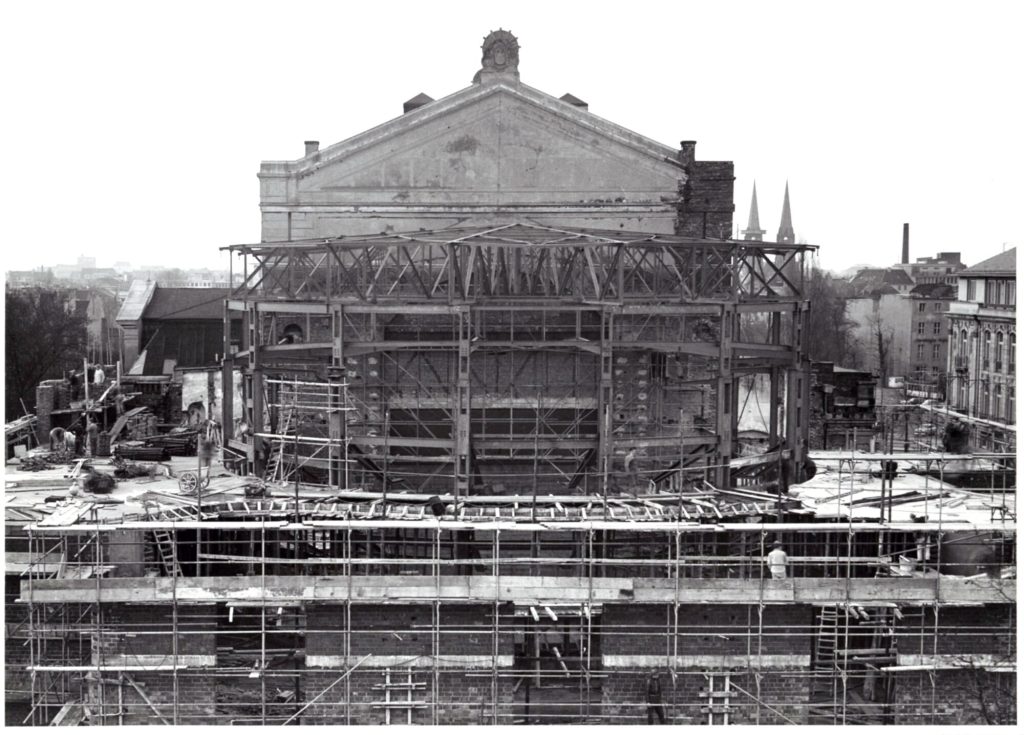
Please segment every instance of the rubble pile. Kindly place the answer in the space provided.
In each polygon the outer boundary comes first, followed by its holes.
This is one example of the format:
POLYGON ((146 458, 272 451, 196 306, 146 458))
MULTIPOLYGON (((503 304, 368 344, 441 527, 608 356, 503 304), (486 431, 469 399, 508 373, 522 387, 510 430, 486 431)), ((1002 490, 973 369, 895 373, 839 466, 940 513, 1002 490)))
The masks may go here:
POLYGON ((54 465, 50 464, 45 456, 30 456, 22 458, 19 465, 19 469, 23 471, 32 472, 54 469, 54 465))

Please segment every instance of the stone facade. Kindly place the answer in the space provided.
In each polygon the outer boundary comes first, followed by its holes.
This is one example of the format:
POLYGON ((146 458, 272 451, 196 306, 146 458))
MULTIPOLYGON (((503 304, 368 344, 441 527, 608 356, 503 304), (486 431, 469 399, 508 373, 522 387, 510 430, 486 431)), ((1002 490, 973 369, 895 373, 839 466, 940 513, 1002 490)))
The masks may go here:
POLYGON ((1011 428, 1015 421, 1016 320, 1016 254, 1014 249, 983 262, 960 273, 957 297, 949 309, 949 377, 948 402, 957 410, 967 414, 971 423, 976 449, 1010 451, 1015 447, 1015 431, 1011 428))
POLYGON ((400 117, 322 150, 314 143, 307 145, 306 156, 294 161, 264 162, 259 171, 263 241, 410 231, 473 224, 498 224, 527 220, 543 225, 725 238, 732 236, 733 163, 696 161, 694 142, 684 141, 676 150, 597 117, 584 107, 553 97, 521 83, 516 72, 488 67, 471 86, 442 99, 419 104, 400 117))

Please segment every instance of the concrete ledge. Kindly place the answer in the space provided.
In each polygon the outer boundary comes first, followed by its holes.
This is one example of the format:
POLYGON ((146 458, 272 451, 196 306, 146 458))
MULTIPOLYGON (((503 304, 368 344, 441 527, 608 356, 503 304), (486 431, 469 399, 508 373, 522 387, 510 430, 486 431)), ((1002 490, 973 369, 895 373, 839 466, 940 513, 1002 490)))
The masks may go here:
MULTIPOLYGON (((421 656, 395 655, 372 655, 361 664, 360 668, 388 667, 434 668, 434 657, 427 655, 421 656)), ((437 666, 441 669, 449 668, 456 669, 491 669, 495 664, 495 657, 487 655, 445 655, 437 657, 437 666)), ((348 656, 338 655, 307 655, 305 660, 307 668, 324 668, 347 669, 359 663, 364 657, 359 655, 348 656)), ((508 668, 513 667, 514 657, 510 655, 497 657, 497 667, 508 668)))
POLYGON ((204 603, 233 601, 302 602, 338 602, 398 604, 438 600, 453 603, 513 602, 523 604, 631 603, 636 604, 708 603, 745 604, 821 604, 898 602, 905 605, 1012 604, 1016 599, 1016 580, 952 578, 866 578, 860 579, 806 578, 771 581, 732 579, 655 579, 552 577, 479 576, 410 577, 406 576, 328 577, 307 576, 135 578, 125 577, 90 580, 49 579, 22 583, 21 601, 38 603, 67 602, 145 603, 158 602, 204 603))
POLYGON ((659 656, 655 655, 602 655, 602 665, 608 669, 657 668, 695 669, 716 671, 740 668, 745 669, 796 670, 809 670, 811 661, 810 655, 789 655, 785 654, 756 656, 724 655, 713 655, 659 656))
POLYGON ((111 669, 121 667, 156 667, 166 665, 191 668, 214 667, 218 664, 216 655, 180 655, 176 658, 170 654, 149 654, 147 655, 106 655, 102 657, 101 666, 106 669, 111 669))
POLYGON ((1000 666, 1013 666, 1016 662, 1016 655, 1005 655, 983 654, 941 654, 937 655, 903 654, 898 655, 897 664, 901 666, 920 666, 941 669, 986 668, 1000 666))

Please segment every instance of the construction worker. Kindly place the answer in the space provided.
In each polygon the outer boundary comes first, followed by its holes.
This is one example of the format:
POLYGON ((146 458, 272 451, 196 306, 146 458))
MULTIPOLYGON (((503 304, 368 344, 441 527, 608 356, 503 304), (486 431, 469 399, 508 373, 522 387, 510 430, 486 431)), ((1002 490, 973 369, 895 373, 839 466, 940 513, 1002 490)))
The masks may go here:
POLYGON ((655 673, 648 678, 646 689, 647 719, 647 725, 653 725, 655 716, 658 718, 659 724, 665 724, 665 709, 663 704, 661 683, 659 674, 655 673))
POLYGON ((55 427, 49 432, 50 443, 49 447, 51 452, 56 451, 60 451, 65 449, 65 430, 61 427, 55 427))
POLYGON ((90 416, 85 429, 86 433, 89 456, 95 458, 98 452, 98 441, 100 429, 94 418, 90 416))
POLYGON ((631 448, 625 456, 623 462, 624 470, 629 477, 631 481, 635 481, 636 477, 636 460, 637 452, 635 448, 631 448))
POLYGON ((105 374, 103 369, 101 365, 97 364, 94 371, 94 385, 102 385, 105 381, 105 374))
POLYGON ((71 429, 72 427, 64 432, 65 445, 66 451, 70 453, 73 456, 78 456, 78 438, 75 433, 71 429))
POLYGON ((776 540, 773 544, 773 549, 767 556, 767 563, 773 579, 786 579, 787 575, 787 570, 788 556, 782 548, 782 541, 776 540))

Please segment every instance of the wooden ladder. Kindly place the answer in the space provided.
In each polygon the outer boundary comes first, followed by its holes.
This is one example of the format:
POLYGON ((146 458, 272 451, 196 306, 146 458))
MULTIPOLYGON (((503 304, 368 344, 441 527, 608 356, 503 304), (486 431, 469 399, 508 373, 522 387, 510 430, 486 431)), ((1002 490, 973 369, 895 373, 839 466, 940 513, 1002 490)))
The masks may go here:
MULTIPOLYGON (((180 564, 177 561, 174 549, 174 540, 170 532, 165 529, 153 529, 152 535, 160 565, 168 576, 177 577, 183 576, 180 564)), ((167 508, 154 514, 150 505, 145 505, 145 519, 154 521, 166 519, 167 508)), ((144 553, 144 562, 156 562, 148 548, 144 553)))
POLYGON ((156 547, 163 567, 168 576, 177 577, 183 576, 181 567, 175 556, 174 549, 174 541, 169 531, 162 529, 153 530, 154 539, 156 543, 156 547))
POLYGON ((428 705, 426 701, 414 699, 414 692, 425 690, 426 683, 413 681, 412 669, 406 669, 402 672, 393 674, 391 668, 386 668, 384 674, 385 680, 383 684, 374 686, 374 690, 383 690, 385 700, 373 702, 372 707, 384 710, 384 725, 402 724, 413 725, 413 714, 415 709, 424 708, 428 705), (404 675, 404 681, 398 680, 404 675))
MULTIPOLYGON (((268 460, 264 475, 265 481, 271 482, 279 480, 278 474, 281 474, 280 480, 284 481, 284 474, 282 470, 284 463, 284 457, 286 442, 284 438, 275 439, 273 452, 268 460)), ((277 434, 283 438, 293 431, 295 427, 294 407, 289 405, 282 408, 278 423, 277 434)))
POLYGON ((836 606, 825 606, 820 609, 812 670, 813 677, 808 712, 808 724, 822 724, 835 723, 836 713, 835 703, 838 690, 838 674, 836 654, 838 646, 840 609, 836 606))

